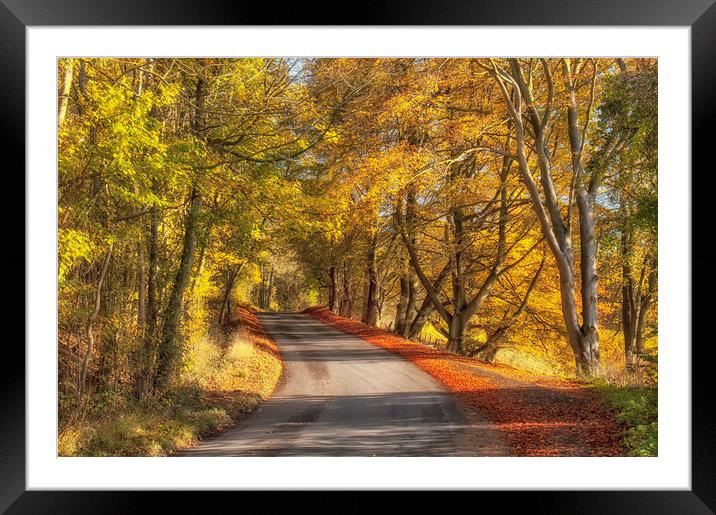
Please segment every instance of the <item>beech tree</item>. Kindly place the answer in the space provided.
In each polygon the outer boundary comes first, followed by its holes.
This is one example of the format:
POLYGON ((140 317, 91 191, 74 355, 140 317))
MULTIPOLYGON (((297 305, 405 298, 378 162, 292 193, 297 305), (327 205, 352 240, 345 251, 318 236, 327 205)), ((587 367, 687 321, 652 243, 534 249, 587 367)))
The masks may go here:
POLYGON ((621 320, 624 342, 624 350, 627 366, 632 368, 643 353, 646 328, 650 311, 656 300, 658 259, 657 235, 658 231, 658 188, 657 181, 658 159, 657 71, 654 63, 636 61, 629 64, 621 59, 620 73, 609 78, 605 86, 604 98, 600 105, 597 135, 599 145, 589 164, 594 173, 600 173, 609 187, 609 195, 612 205, 603 218, 603 223, 606 227, 603 238, 606 251, 617 248, 621 265, 621 320))
POLYGON ((595 101, 595 87, 599 72, 597 60, 576 59, 546 60, 528 60, 510 59, 507 68, 493 60, 486 66, 500 87, 515 129, 515 156, 546 240, 558 265, 564 321, 578 371, 585 375, 597 373, 599 366, 599 330, 597 252, 594 209, 595 199, 600 183, 600 174, 587 174, 584 162, 587 134, 595 101), (559 195, 553 174, 555 154, 552 150, 560 126, 567 133, 571 178, 567 195, 559 195), (579 276, 581 280, 577 285, 572 236, 573 214, 575 204, 579 222, 579 276), (535 181, 528 154, 531 150, 535 153, 540 180, 540 185, 535 181), (577 290, 581 298, 581 311, 576 300, 577 290), (563 108, 556 104, 556 99, 562 99, 563 108), (532 129, 527 133, 526 125, 532 129))
POLYGON ((184 379, 197 339, 232 330, 237 305, 293 310, 321 303, 340 315, 490 362, 515 354, 545 361, 568 373, 598 374, 601 367, 634 369, 657 348, 658 257, 657 252, 657 63, 654 59, 248 58, 77 58, 58 60, 58 242, 59 376, 62 400, 86 408, 100 392, 145 400, 170 396, 184 379))

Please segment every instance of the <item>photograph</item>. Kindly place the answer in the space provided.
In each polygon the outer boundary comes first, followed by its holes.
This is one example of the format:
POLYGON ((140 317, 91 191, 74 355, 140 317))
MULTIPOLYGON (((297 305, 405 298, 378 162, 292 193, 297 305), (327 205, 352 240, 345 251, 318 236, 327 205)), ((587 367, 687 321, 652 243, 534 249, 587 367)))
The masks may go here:
MULTIPOLYGON (((57 239, 56 450, 57 457, 169 457, 170 464, 201 457, 625 457, 659 458, 659 124, 660 57, 601 57, 572 55, 567 44, 563 57, 344 56, 108 57, 64 54, 42 64, 56 79, 56 111, 43 113, 56 121, 56 232, 57 239)), ((664 336, 664 350, 679 343, 664 336)))
POLYGON ((617 4, 596 0, 442 0, 379 0, 341 14, 334 8, 204 0, 0 0, 1 91, 6 198, 24 200, 24 209, 7 209, 5 260, 25 262, 6 279, 24 278, 24 297, 7 283, 7 296, 24 309, 24 344, 7 337, 0 391, 0 513, 11 515, 54 513, 140 514, 156 503, 168 511, 199 513, 219 502, 244 507, 252 498, 279 511, 281 498, 300 497, 312 511, 367 512, 376 508, 372 493, 399 492, 422 511, 441 511, 456 492, 476 506, 496 502, 520 512, 549 515, 716 514, 712 337, 708 331, 716 258, 708 243, 712 230, 716 20, 716 0, 629 0, 617 4))

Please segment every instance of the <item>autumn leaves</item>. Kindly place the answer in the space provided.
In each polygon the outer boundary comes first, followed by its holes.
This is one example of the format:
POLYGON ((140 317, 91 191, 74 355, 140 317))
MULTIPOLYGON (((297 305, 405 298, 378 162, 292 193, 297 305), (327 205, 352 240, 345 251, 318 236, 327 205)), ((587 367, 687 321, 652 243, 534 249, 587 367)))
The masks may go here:
POLYGON ((69 391, 123 388, 137 396, 164 395, 181 376, 190 339, 206 332, 213 321, 228 322, 237 303, 294 311, 315 303, 330 304, 335 311, 412 337, 425 330, 442 335, 448 350, 492 361, 506 348, 563 370, 594 374, 601 368, 623 366, 626 355, 633 366, 656 347, 656 146, 655 61, 646 59, 451 59, 447 58, 311 59, 154 58, 76 59, 59 61, 59 296, 61 341, 68 342, 61 361, 61 382, 69 391))

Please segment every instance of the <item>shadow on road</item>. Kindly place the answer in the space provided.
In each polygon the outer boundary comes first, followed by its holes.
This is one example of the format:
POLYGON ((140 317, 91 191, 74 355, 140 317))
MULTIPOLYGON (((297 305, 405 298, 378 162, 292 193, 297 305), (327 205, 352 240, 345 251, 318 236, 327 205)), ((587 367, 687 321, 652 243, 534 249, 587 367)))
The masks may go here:
MULTIPOLYGON (((319 396, 291 396, 267 401, 257 416, 194 449, 187 450, 179 456, 447 456, 504 455, 504 449, 493 442, 483 448, 459 448, 460 434, 468 430, 467 424, 455 410, 453 397, 448 393, 401 392, 385 394, 325 397, 319 396)), ((470 430, 486 430, 490 428, 471 427, 470 430)))

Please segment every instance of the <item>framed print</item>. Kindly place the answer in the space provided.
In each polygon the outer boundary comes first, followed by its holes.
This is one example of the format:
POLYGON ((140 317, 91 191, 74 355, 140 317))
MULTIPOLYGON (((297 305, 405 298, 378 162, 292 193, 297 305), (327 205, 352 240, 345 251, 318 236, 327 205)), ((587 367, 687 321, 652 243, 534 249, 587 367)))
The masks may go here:
POLYGON ((15 345, 3 375, 0 506, 9 513, 60 511, 126 512, 157 496, 200 508, 210 495, 230 498, 256 490, 410 490, 422 504, 422 490, 466 490, 545 513, 711 513, 715 510, 709 337, 693 331, 709 318, 712 255, 693 246, 710 233, 710 163, 716 10, 709 0, 633 2, 617 7, 599 2, 444 2, 380 2, 337 24, 318 8, 297 13, 250 4, 144 2, 2 1, 4 146, 25 169, 25 350, 15 345))

